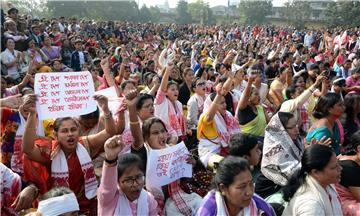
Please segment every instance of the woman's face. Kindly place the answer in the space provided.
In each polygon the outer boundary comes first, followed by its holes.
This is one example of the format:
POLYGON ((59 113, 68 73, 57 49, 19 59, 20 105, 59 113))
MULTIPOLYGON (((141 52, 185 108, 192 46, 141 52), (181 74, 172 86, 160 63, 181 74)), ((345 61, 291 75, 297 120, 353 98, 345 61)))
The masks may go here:
POLYGON ((254 148, 249 151, 250 155, 247 160, 248 160, 249 164, 255 166, 259 164, 261 155, 261 150, 259 148, 258 143, 254 148))
POLYGON ((9 39, 8 38, 6 45, 6 47, 10 50, 16 49, 15 48, 15 42, 13 40, 9 39))
POLYGON ((303 78, 304 77, 299 77, 295 84, 296 87, 300 87, 305 88, 306 86, 306 84, 303 78))
POLYGON ((127 168, 125 170, 118 180, 118 185, 121 190, 131 202, 135 200, 138 199, 144 186, 144 174, 142 170, 136 165, 132 165, 134 166, 130 166, 127 168))
POLYGON ((221 187, 223 185, 220 185, 220 189, 222 194, 225 194, 224 197, 226 201, 227 207, 231 206, 234 208, 243 208, 248 207, 250 203, 253 195, 254 193, 254 187, 253 180, 251 174, 249 170, 245 170, 247 171, 243 171, 234 177, 233 183, 226 188, 225 186, 221 187))
POLYGON ((260 96, 258 90, 254 88, 252 88, 251 96, 250 96, 249 100, 251 104, 255 106, 256 105, 260 104, 260 96))
POLYGON ((293 117, 292 119, 291 117, 287 123, 287 125, 285 125, 285 128, 287 132, 291 138, 292 140, 296 140, 298 138, 299 134, 298 124, 297 123, 295 118, 293 117))
POLYGON ((149 118, 154 116, 154 102, 153 100, 149 98, 144 101, 142 106, 138 112, 138 114, 142 120, 145 120, 149 118))
POLYGON ((244 72, 241 68, 235 75, 235 79, 240 80, 238 81, 244 80, 244 72))
POLYGON ((34 40, 31 40, 31 42, 30 40, 28 44, 29 48, 33 49, 34 47, 35 49, 35 44, 34 40))
POLYGON ((331 158, 329 162, 323 170, 321 171, 316 170, 312 170, 310 175, 311 175, 323 186, 327 186, 327 185, 339 183, 341 178, 341 172, 342 168, 337 159, 335 153, 334 153, 331 158))
POLYGON ((60 72, 62 70, 62 66, 61 62, 57 61, 56 60, 53 64, 53 68, 55 72, 60 72))
POLYGON ((156 122, 151 125, 150 129, 149 133, 150 132, 147 142, 153 150, 154 149, 162 149, 166 147, 166 142, 168 137, 167 132, 163 125, 164 124, 158 123, 160 122, 156 122))
POLYGON ((194 73, 193 72, 189 72, 185 75, 184 79, 185 77, 185 81, 191 83, 193 81, 194 77, 194 73))
POLYGON ((79 138, 80 134, 78 125, 76 124, 74 120, 70 119, 62 122, 57 133, 56 134, 57 139, 63 149, 70 151, 75 151, 79 138))
POLYGON ((218 106, 218 110, 221 115, 224 115, 226 112, 226 102, 224 97, 222 97, 220 103, 219 102, 220 106, 218 106))
POLYGON ((338 101, 340 102, 337 102, 334 106, 329 109, 329 114, 333 115, 334 116, 338 117, 342 116, 345 110, 345 107, 343 101, 338 101))
POLYGON ((167 93, 166 94, 169 100, 173 102, 177 100, 178 99, 179 91, 177 85, 173 84, 169 86, 167 90, 167 93))
POLYGON ((44 45, 46 46, 50 46, 51 45, 51 41, 49 37, 46 37, 44 40, 44 45))
POLYGON ((197 80, 195 88, 195 93, 199 95, 204 96, 206 92, 206 84, 205 80, 201 79, 197 80))

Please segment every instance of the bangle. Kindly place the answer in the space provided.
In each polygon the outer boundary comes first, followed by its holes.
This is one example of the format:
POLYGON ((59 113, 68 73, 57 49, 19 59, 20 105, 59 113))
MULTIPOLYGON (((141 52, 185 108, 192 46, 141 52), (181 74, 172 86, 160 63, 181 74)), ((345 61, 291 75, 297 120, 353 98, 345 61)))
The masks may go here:
POLYGON ((105 114, 104 112, 104 118, 106 119, 110 119, 112 116, 111 110, 108 114, 105 114))
POLYGON ((115 164, 113 163, 117 162, 118 158, 117 157, 114 159, 110 160, 106 158, 105 157, 105 162, 108 164, 115 164))
POLYGON ((135 121, 135 122, 130 121, 130 125, 134 125, 139 124, 139 121, 135 121))

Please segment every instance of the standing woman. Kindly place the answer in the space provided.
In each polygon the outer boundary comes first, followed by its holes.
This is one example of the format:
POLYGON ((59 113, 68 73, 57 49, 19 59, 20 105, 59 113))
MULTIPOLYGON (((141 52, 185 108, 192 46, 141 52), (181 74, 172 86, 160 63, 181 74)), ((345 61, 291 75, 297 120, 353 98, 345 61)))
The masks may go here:
POLYGON ((183 74, 184 81, 179 87, 179 96, 178 100, 185 106, 193 93, 192 87, 192 83, 194 78, 194 71, 190 68, 185 68, 183 74))
POLYGON ((178 101, 179 91, 178 84, 172 81, 169 82, 169 78, 170 74, 174 70, 172 62, 166 67, 164 77, 163 75, 159 90, 157 93, 155 101, 155 115, 163 120, 165 124, 170 125, 171 128, 176 131, 179 140, 184 140, 187 134, 187 130, 185 118, 183 112, 182 104, 178 101))
POLYGON ((246 160, 233 156, 228 156, 219 163, 214 180, 215 189, 210 191, 203 200, 199 209, 196 215, 199 216, 206 216, 210 215, 217 216, 231 216, 242 215, 246 216, 257 215, 275 216, 276 215, 272 207, 260 197, 254 193, 254 185, 249 165, 246 160))
POLYGON ((314 110, 313 115, 316 119, 311 127, 308 132, 305 140, 309 143, 314 139, 319 141, 323 139, 331 139, 331 146, 337 155, 340 154, 340 141, 341 139, 340 126, 337 122, 337 119, 343 115, 345 109, 343 101, 341 99, 340 95, 332 92, 320 97, 316 105, 314 110))
POLYGON ((29 107, 29 113, 23 137, 23 150, 25 154, 30 160, 38 163, 46 167, 43 173, 37 173, 39 169, 34 167, 24 168, 25 176, 29 176, 29 180, 38 184, 42 193, 54 187, 63 186, 68 187, 76 194, 80 207, 80 212, 84 214, 96 215, 96 207, 97 203, 96 198, 97 188, 98 184, 96 178, 93 165, 90 160, 96 157, 103 149, 104 142, 113 135, 110 131, 114 131, 115 124, 108 106, 107 98, 99 95, 94 97, 104 114, 105 128, 106 129, 94 135, 80 137, 79 123, 71 117, 59 118, 54 121, 54 130, 56 139, 45 148, 40 147, 41 143, 37 143, 37 138, 35 133, 36 125, 36 110, 35 108, 36 96, 32 94, 24 104, 29 107))
POLYGON ((284 199, 289 202, 283 213, 284 216, 291 215, 315 215, 320 216, 331 215, 342 216, 343 214, 338 196, 338 195, 333 184, 340 182, 341 171, 342 169, 338 162, 335 154, 328 146, 316 144, 306 148, 301 163, 301 169, 292 176, 283 190, 284 199))

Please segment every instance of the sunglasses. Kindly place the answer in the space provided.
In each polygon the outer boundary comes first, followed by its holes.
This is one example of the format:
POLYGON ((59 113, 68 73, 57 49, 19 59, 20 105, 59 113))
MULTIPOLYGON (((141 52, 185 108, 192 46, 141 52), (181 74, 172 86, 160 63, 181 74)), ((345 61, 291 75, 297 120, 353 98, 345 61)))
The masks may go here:
POLYGON ((197 83, 196 86, 205 86, 207 84, 204 82, 199 82, 201 83, 197 83))

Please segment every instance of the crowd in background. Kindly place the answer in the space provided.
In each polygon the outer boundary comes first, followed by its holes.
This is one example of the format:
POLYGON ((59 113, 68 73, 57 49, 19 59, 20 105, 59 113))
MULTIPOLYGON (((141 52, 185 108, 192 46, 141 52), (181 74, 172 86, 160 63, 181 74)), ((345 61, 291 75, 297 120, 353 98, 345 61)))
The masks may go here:
POLYGON ((360 215, 360 57, 360 28, 309 29, 301 30, 288 27, 266 26, 241 26, 237 25, 215 26, 186 25, 84 20, 66 17, 39 19, 20 13, 13 7, 1 13, 1 154, 0 158, 1 214, 8 215, 78 215, 249 215, 360 215), (96 91, 114 87, 121 102, 115 113, 110 111, 108 98, 101 95, 93 96, 98 105, 97 111, 84 115, 38 121, 36 107, 37 97, 34 93, 34 77, 36 73, 90 71, 96 91), (192 164, 193 178, 183 178, 159 188, 145 188, 147 160, 150 151, 169 147, 184 142, 190 153, 187 162, 192 164))

